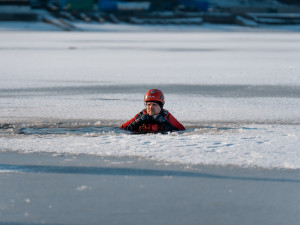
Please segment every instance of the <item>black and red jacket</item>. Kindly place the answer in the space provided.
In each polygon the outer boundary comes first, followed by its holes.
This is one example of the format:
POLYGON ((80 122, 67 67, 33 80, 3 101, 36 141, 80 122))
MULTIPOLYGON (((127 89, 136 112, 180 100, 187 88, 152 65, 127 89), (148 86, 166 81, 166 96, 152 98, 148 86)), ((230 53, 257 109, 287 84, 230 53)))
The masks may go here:
POLYGON ((165 124, 162 124, 154 120, 150 120, 143 123, 137 126, 133 127, 131 125, 141 117, 147 113, 146 108, 136 115, 131 119, 120 126, 120 128, 125 129, 126 129, 137 132, 145 133, 149 133, 164 132, 176 130, 185 130, 185 127, 180 123, 177 120, 173 115, 166 110, 163 109, 160 113, 166 120, 168 124, 165 127, 165 124))

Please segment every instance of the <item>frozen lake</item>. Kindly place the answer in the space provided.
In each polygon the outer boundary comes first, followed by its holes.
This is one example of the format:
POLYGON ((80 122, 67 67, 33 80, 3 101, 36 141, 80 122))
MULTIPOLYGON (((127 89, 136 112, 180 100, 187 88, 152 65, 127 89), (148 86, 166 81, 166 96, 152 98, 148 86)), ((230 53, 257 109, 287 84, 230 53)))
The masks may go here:
POLYGON ((66 153, 105 156, 133 156, 175 163, 213 165, 223 166, 232 165, 247 167, 281 168, 300 169, 299 145, 300 141, 300 34, 296 32, 249 31, 241 30, 236 32, 220 31, 147 31, 97 32, 13 31, 1 30, 0 41, 0 124, 0 145, 2 151, 66 153), (119 125, 132 117, 143 108, 143 96, 149 88, 159 88, 165 93, 166 101, 165 107, 188 128, 186 132, 165 134, 131 135, 117 129, 119 125))

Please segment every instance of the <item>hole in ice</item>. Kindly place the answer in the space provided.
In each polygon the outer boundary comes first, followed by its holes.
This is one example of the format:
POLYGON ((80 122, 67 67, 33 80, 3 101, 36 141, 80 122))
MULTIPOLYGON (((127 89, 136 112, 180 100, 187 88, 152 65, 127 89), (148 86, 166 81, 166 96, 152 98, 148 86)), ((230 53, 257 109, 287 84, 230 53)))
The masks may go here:
MULTIPOLYGON (((120 129, 117 125, 99 126, 79 125, 70 125, 62 123, 57 123, 55 124, 43 124, 39 126, 18 127, 17 125, 3 124, 0 128, 0 134, 12 134, 35 135, 79 135, 92 136, 116 134, 116 135, 123 134, 143 135, 144 133, 131 132, 126 130, 120 129)), ((220 126, 219 124, 215 126, 202 126, 200 125, 192 128, 187 127, 187 130, 183 131, 172 132, 160 133, 161 134, 183 135, 204 134, 215 134, 234 133, 239 132, 243 130, 258 130, 258 128, 241 127, 236 125, 228 126, 220 126)), ((216 145, 221 145, 220 141, 213 144, 216 145)), ((179 138, 183 141, 185 141, 185 138, 179 138)), ((245 137, 241 139, 249 139, 245 137)))
POLYGON ((33 135, 38 135, 57 134, 82 134, 97 133, 101 134, 102 133, 124 133, 124 131, 116 127, 85 127, 67 128, 63 128, 59 127, 53 128, 45 128, 35 127, 33 128, 20 128, 18 134, 33 135))

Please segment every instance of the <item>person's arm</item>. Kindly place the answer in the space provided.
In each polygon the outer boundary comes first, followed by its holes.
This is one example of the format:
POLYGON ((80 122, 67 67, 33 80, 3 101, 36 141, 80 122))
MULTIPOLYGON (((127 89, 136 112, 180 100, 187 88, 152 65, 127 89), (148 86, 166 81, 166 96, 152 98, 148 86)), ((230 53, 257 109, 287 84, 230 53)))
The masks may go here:
POLYGON ((138 130, 139 127, 144 123, 151 119, 151 117, 147 114, 143 114, 142 116, 138 116, 139 114, 137 115, 133 118, 127 122, 122 125, 121 125, 120 129, 121 128, 132 131, 138 130))
POLYGON ((137 116, 136 114, 136 116, 126 122, 119 127, 122 129, 124 129, 129 125, 134 122, 137 116))
POLYGON ((170 112, 169 115, 169 122, 175 127, 179 130, 185 130, 185 127, 179 122, 178 121, 170 112))

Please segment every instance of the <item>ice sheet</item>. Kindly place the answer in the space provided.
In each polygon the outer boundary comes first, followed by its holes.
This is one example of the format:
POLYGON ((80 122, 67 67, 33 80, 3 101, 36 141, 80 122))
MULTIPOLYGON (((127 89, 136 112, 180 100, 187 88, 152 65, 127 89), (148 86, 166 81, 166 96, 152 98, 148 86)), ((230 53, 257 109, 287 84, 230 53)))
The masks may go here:
POLYGON ((177 163, 196 164, 226 165, 290 168, 300 168, 299 146, 300 128, 300 66, 299 62, 300 36, 298 32, 243 32, 203 31, 94 32, 2 31, 0 37, 0 69, 0 122, 2 126, 0 134, 0 142, 1 150, 28 152, 43 152, 145 157, 177 163), (132 117, 143 108, 143 96, 147 89, 159 87, 165 92, 167 109, 188 128, 187 132, 181 134, 131 135, 122 133, 106 132, 99 134, 91 132, 80 135, 67 134, 59 135, 26 135, 14 133, 13 128, 44 126, 56 126, 60 123, 80 124, 84 126, 104 126, 116 127, 132 117), (218 129, 221 127, 229 127, 230 129, 218 129))

